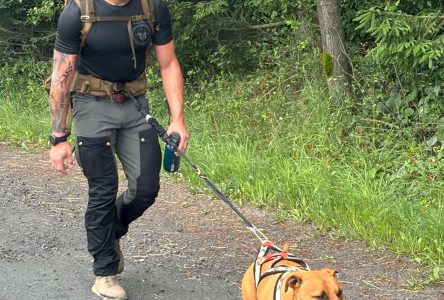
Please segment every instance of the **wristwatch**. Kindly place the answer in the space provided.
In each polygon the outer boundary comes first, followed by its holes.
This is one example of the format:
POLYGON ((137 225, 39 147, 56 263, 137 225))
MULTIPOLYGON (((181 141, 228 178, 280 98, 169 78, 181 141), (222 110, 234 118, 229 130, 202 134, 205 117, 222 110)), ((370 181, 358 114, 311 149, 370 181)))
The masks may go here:
POLYGON ((57 137, 53 135, 50 135, 49 138, 49 143, 54 146, 62 142, 66 142, 67 140, 67 135, 61 136, 62 137, 57 137))

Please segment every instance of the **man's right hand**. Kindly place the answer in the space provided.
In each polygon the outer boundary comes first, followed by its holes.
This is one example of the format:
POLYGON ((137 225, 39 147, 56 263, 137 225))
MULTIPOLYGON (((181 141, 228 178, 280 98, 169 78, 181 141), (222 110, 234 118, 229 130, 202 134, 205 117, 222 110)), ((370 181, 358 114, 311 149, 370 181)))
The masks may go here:
POLYGON ((73 164, 73 160, 71 148, 70 144, 67 142, 61 142, 56 145, 51 147, 50 154, 50 160, 54 169, 59 172, 63 174, 67 174, 67 169, 70 168, 73 164))

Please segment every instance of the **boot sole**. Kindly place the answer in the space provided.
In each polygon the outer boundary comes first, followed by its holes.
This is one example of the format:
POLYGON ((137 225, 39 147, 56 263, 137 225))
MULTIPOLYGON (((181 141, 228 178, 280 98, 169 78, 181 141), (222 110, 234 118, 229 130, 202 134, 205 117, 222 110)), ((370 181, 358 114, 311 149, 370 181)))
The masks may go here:
POLYGON ((102 298, 102 300, 127 300, 127 297, 117 297, 111 298, 107 296, 100 294, 96 289, 94 285, 91 290, 92 290, 93 293, 102 298))

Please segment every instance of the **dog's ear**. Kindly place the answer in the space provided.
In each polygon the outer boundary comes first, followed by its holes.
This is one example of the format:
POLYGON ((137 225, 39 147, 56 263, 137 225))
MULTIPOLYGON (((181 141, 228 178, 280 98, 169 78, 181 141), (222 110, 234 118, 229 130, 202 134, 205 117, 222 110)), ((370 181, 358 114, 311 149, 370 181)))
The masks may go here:
POLYGON ((282 249, 283 252, 288 253, 289 247, 289 243, 287 242, 285 242, 282 249))
POLYGON ((335 277, 337 277, 338 273, 339 275, 338 271, 337 271, 333 269, 328 268, 324 268, 323 271, 324 271, 331 275, 335 277))
POLYGON ((283 284, 284 288, 284 291, 287 292, 289 287, 294 289, 295 288, 299 287, 302 283, 303 279, 302 278, 302 274, 299 272, 293 272, 284 278, 283 284))

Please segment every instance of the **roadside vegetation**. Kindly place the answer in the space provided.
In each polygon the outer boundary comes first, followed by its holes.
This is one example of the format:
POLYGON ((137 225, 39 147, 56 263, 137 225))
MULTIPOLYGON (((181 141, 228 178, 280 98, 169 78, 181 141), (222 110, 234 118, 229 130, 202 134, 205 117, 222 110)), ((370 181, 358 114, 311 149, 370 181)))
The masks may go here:
MULTIPOLYGON (((345 35, 344 46, 347 50, 353 72, 346 92, 332 89, 328 70, 331 65, 321 46, 315 1, 253 0, 214 0, 210 1, 167 1, 174 15, 177 50, 186 78, 186 101, 187 123, 191 136, 188 156, 228 195, 240 204, 247 202, 277 210, 281 217, 313 222, 323 230, 339 235, 363 240, 373 247, 386 249, 409 256, 418 263, 430 266, 430 271, 422 283, 438 281, 444 274, 444 109, 444 71, 444 3, 440 1, 343 1, 341 9, 345 35)), ((54 8, 51 0, 30 0, 21 5, 16 1, 5 1, 0 11, 4 16, 6 7, 10 14, 0 22, 0 39, 2 54, 0 61, 0 141, 27 147, 46 147, 50 122, 47 101, 41 82, 49 75, 54 22, 61 7, 54 8)), ((153 114, 167 125, 168 113, 157 70, 153 66, 149 71, 149 98, 153 114)), ((183 160, 181 170, 193 190, 205 189, 183 160)))

